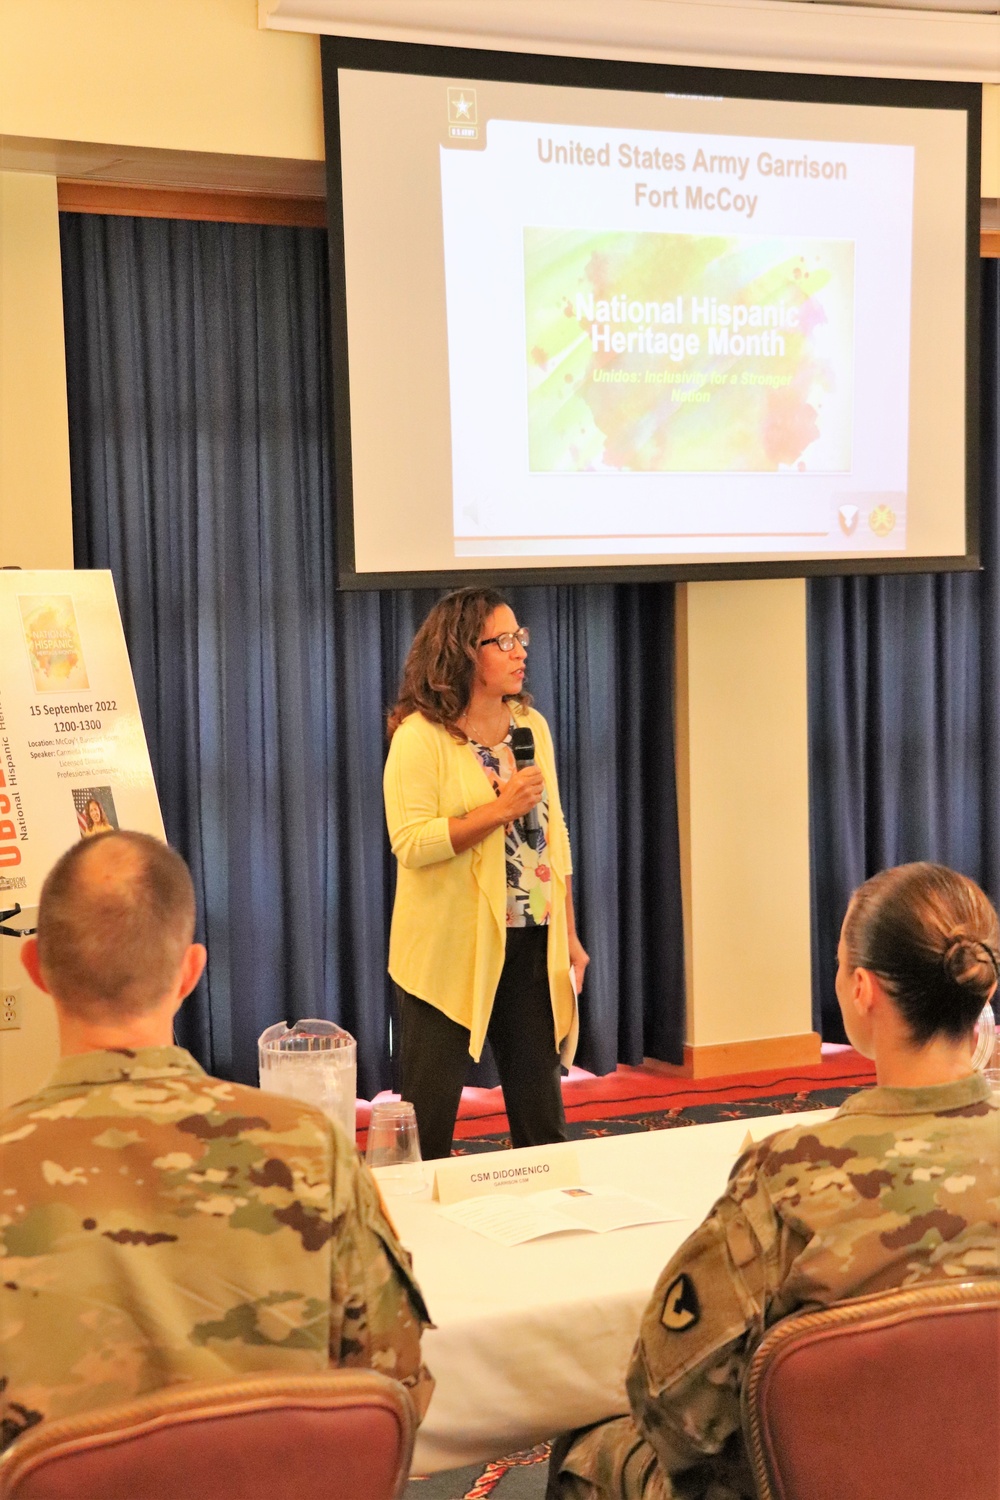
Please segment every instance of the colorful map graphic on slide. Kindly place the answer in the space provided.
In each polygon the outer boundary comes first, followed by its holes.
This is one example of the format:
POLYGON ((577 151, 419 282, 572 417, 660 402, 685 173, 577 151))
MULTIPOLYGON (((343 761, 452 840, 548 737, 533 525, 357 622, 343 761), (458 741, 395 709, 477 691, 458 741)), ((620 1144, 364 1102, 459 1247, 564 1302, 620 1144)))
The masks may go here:
POLYGON ((847 240, 528 228, 524 230, 526 336, 530 471, 537 473, 624 472, 845 472, 851 469, 853 414, 854 242, 847 240))

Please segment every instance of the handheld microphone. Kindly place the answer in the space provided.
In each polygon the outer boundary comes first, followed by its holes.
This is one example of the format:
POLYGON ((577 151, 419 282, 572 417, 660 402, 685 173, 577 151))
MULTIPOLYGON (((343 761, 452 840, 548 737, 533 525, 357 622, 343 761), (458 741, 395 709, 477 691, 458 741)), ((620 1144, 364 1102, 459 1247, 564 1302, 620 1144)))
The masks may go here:
MULTIPOLYGON (((535 748, 532 730, 526 726, 520 726, 513 729, 511 736, 511 747, 518 771, 535 765, 535 748)), ((533 848, 537 848, 540 829, 537 805, 531 808, 521 820, 527 842, 533 848)))

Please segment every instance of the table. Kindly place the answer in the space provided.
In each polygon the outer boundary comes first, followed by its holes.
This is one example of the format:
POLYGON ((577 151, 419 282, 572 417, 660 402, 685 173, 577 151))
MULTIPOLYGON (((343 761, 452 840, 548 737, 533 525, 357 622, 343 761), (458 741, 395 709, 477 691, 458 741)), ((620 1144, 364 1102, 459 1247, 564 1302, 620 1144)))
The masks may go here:
POLYGON ((756 1140, 777 1129, 829 1119, 834 1111, 822 1110, 591 1139, 552 1149, 578 1152, 583 1183, 612 1185, 662 1204, 678 1220, 603 1234, 571 1233, 505 1248, 442 1217, 427 1188, 420 1195, 386 1197, 387 1206, 414 1261, 414 1269, 437 1327, 424 1335, 424 1357, 438 1384, 418 1434, 412 1472, 422 1474, 501 1457, 552 1437, 555 1433, 628 1411, 624 1378, 642 1313, 662 1267, 720 1195, 749 1130, 756 1140))

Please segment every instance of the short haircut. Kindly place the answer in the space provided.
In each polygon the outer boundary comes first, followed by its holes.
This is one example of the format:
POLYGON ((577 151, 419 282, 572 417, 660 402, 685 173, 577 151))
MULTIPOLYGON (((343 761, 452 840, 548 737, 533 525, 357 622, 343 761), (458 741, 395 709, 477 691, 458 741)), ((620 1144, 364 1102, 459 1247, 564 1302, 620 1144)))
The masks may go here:
POLYGON ((1000 969, 997 913, 975 881, 942 865, 918 862, 882 871, 865 882, 852 896, 844 924, 844 938, 849 968, 866 968, 878 976, 904 1019, 915 1044, 922 1045, 938 1034, 958 1039, 970 1032, 993 992, 1000 969))
POLYGON ((180 854, 148 834, 115 831, 78 843, 57 861, 44 883, 40 898, 37 935, 40 968, 46 985, 65 1010, 90 1022, 132 1018, 153 1010, 175 982, 194 933, 195 899, 191 876, 180 854))

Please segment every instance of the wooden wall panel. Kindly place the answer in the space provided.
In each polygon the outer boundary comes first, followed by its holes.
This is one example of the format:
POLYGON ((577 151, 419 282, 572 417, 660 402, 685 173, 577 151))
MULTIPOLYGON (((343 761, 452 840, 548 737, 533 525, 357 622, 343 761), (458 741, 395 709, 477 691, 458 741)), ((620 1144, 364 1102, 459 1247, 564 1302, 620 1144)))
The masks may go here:
POLYGON ((125 185, 94 181, 60 179, 58 183, 58 204, 60 211, 210 221, 319 227, 326 226, 325 200, 312 198, 219 191, 206 191, 125 185))

